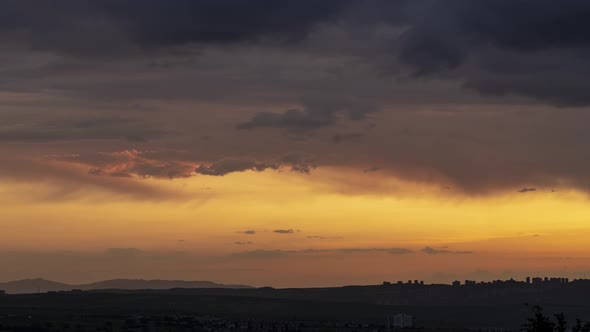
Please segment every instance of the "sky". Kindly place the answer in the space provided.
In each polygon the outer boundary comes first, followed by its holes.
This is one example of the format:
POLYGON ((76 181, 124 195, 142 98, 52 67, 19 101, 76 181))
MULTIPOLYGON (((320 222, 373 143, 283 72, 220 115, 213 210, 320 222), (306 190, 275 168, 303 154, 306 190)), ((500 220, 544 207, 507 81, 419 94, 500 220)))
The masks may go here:
POLYGON ((0 262, 3 281, 40 277, 76 284, 114 278, 209 280, 222 283, 283 287, 331 286, 414 279, 435 283, 466 279, 488 280, 537 276, 590 277, 590 129, 590 3, 586 1, 514 0, 480 1, 440 0, 177 0, 173 1, 63 0, 8 0, 0 2, 0 262))

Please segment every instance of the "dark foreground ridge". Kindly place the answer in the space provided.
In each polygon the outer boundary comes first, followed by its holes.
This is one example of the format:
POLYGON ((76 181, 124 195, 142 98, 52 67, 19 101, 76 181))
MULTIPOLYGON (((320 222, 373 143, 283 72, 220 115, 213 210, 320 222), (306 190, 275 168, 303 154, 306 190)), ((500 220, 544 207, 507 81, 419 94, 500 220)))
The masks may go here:
MULTIPOLYGON (((262 330, 287 331, 272 324, 326 324, 357 326, 356 331, 384 330, 389 318, 403 314, 413 317, 415 326, 421 329, 462 329, 519 330, 525 318, 530 315, 530 307, 524 304, 541 305, 547 313, 564 313, 574 325, 576 318, 586 321, 590 320, 590 280, 567 280, 562 277, 532 282, 509 280, 484 283, 424 284, 419 282, 389 283, 373 286, 355 286, 324 288, 309 288, 275 289, 270 287, 233 289, 229 288, 188 288, 131 290, 119 289, 52 291, 47 293, 10 295, 0 296, 0 322, 25 321, 28 325, 30 320, 37 322, 63 322, 85 324, 102 324, 106 321, 134 324, 162 324, 161 320, 172 320, 180 324, 185 320, 194 324, 228 324, 237 328, 233 329, 225 327, 218 330, 241 331, 236 327, 245 324, 271 324, 262 330)), ((319 330, 331 330, 323 325, 319 330)))

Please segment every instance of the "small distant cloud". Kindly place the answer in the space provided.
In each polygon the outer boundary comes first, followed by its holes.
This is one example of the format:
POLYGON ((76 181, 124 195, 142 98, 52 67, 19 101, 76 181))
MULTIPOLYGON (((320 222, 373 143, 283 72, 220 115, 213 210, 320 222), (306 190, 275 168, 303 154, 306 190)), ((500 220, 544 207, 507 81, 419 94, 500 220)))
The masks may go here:
POLYGON ((280 229, 272 231, 275 233, 282 234, 293 234, 294 232, 294 230, 292 229, 280 229))
POLYGON ((403 248, 392 248, 386 251, 386 252, 390 254, 398 255, 414 253, 414 251, 409 249, 403 248))
POLYGON ((307 236, 308 239, 317 239, 321 240, 336 239, 342 239, 342 237, 333 236, 335 237, 327 236, 307 236))
POLYGON ((248 251, 237 253, 232 254, 232 257, 238 258, 255 259, 261 259, 278 258, 287 256, 295 251, 289 251, 277 249, 278 250, 260 250, 248 251))
POLYGON ((143 255, 141 254, 145 253, 141 250, 136 248, 129 247, 131 248, 111 248, 107 249, 105 253, 108 255, 115 256, 121 256, 126 257, 143 255))
POLYGON ((369 173, 378 171, 382 169, 381 167, 373 166, 375 167, 370 167, 363 170, 363 173, 369 173))
POLYGON ((518 191, 518 192, 523 193, 532 192, 536 191, 536 188, 525 188, 527 187, 523 188, 519 190, 518 191))
POLYGON ((344 249, 340 251, 347 252, 383 252, 385 253, 398 255, 399 254, 405 254, 414 253, 414 251, 409 249, 396 247, 392 247, 394 248, 366 248, 344 249))
POLYGON ((238 233, 249 235, 254 235, 256 234, 256 230, 244 230, 246 231, 241 231, 238 233))
POLYGON ((430 247, 426 247, 421 250, 421 251, 425 253, 430 255, 443 254, 471 254, 474 252, 470 251, 455 251, 444 249, 437 249, 430 247))
POLYGON ((236 245, 250 245, 254 243, 250 241, 249 241, 237 241, 233 243, 236 245))

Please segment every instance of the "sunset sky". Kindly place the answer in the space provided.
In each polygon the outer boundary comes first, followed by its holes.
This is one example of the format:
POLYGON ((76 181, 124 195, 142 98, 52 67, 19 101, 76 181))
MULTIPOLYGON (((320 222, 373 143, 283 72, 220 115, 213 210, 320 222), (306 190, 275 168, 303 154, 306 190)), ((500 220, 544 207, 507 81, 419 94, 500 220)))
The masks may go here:
POLYGON ((590 277, 590 1, 509 0, 485 1, 435 0, 176 0, 172 1, 66 0, 57 1, 5 0, 0 7, 0 281, 39 277, 73 283, 123 278, 206 280, 262 286, 291 287, 367 284, 413 279, 435 282, 469 279, 486 280, 535 276, 590 277))

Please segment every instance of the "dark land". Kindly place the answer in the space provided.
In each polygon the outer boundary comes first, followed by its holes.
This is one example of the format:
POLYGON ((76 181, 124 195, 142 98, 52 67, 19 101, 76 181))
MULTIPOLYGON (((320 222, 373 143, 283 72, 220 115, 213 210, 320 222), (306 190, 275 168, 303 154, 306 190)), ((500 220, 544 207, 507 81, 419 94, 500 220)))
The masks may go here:
POLYGON ((533 284, 514 280, 454 285, 407 283, 386 283, 376 286, 354 286, 327 288, 285 289, 263 288, 190 288, 130 290, 116 289, 53 291, 45 293, 0 295, 0 331, 386 331, 388 316, 404 313, 415 317, 415 330, 518 330, 532 311, 526 304, 542 306, 547 314, 564 313, 572 325, 577 317, 585 321, 590 320, 590 280, 551 279, 533 284))

